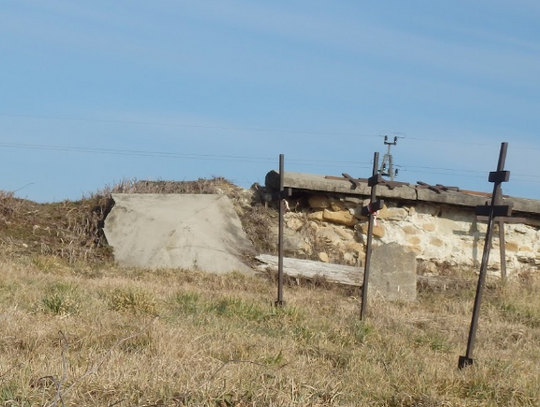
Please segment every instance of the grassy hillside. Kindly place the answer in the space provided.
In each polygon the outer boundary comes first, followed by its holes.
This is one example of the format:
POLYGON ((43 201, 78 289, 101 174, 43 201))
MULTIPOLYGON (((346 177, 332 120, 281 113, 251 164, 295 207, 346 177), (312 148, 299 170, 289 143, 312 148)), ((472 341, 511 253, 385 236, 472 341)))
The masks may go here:
POLYGON ((287 406, 540 406, 540 283, 528 272, 506 285, 491 284, 485 294, 475 352, 476 365, 461 371, 456 368, 459 355, 464 355, 474 296, 474 275, 459 276, 469 282, 444 291, 421 289, 416 303, 387 303, 370 298, 369 319, 362 324, 359 320, 359 299, 356 290, 316 283, 290 281, 285 289, 286 307, 274 308, 276 285, 270 276, 214 275, 184 270, 148 270, 120 269, 111 262, 106 246, 98 240, 74 239, 99 224, 100 208, 106 207, 105 195, 78 202, 39 205, 4 194, 0 199, 1 220, 0 301, 0 406, 287 406))
POLYGON ((537 295, 538 285, 530 280, 488 290, 478 334, 475 366, 461 371, 456 369, 458 358, 464 351, 474 292, 472 288, 441 292, 421 292, 417 303, 385 303, 372 299, 368 322, 358 321, 358 299, 355 292, 340 288, 292 284, 286 287, 287 306, 274 309, 275 285, 271 279, 238 275, 216 276, 198 272, 165 270, 159 272, 70 264, 47 255, 1 262, 0 302, 2 329, 0 340, 0 404, 8 406, 350 406, 540 406, 540 301, 537 295))

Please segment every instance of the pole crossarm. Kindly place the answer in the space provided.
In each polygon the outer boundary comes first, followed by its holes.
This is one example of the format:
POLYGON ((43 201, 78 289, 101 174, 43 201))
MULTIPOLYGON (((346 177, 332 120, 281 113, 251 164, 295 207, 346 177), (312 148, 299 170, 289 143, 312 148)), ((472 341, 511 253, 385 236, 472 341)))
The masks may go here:
POLYGON ((513 205, 485 205, 483 206, 477 206, 475 209, 476 216, 486 218, 489 220, 490 214, 494 220, 498 220, 500 218, 511 218, 513 205))

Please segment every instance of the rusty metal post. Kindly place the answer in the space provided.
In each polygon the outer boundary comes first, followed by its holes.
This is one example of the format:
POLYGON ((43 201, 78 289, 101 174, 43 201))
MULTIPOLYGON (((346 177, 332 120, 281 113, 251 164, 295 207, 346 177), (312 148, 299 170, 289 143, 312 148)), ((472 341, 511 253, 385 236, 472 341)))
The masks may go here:
POLYGON ((501 190, 501 183, 509 180, 509 172, 504 171, 504 167, 508 143, 502 143, 499 156, 497 171, 490 173, 489 181, 494 183, 494 187, 489 212, 485 242, 476 293, 467 346, 466 355, 459 357, 458 367, 461 369, 467 366, 472 365, 474 361, 472 357, 478 323, 484 285, 486 277, 492 238, 496 204, 502 201, 501 190))
MULTIPOLYGON (((372 250, 372 241, 373 229, 375 220, 374 211, 368 209, 368 226, 365 261, 364 274, 363 278, 361 307, 360 316, 360 320, 364 320, 367 307, 368 284, 372 250)), ((371 188, 370 205, 374 205, 376 198, 376 187, 378 182, 375 180, 378 174, 378 169, 379 153, 375 151, 374 155, 372 176, 369 181, 371 188)))
POLYGON ((279 160, 279 170, 280 182, 279 191, 279 216, 278 239, 278 285, 276 306, 284 306, 283 293, 283 282, 284 278, 283 271, 284 243, 284 210, 285 212, 284 203, 284 155, 280 153, 279 160))

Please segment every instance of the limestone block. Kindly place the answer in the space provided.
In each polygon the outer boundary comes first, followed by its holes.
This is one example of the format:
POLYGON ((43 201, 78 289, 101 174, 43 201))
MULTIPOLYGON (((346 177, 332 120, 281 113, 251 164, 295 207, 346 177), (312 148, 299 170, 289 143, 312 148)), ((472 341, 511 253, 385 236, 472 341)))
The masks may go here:
POLYGON ((308 202, 311 208, 316 209, 325 209, 330 207, 330 199, 328 196, 324 195, 313 195, 308 198, 308 202))
POLYGON ((385 205, 384 205, 377 215, 379 219, 383 219, 393 221, 399 221, 403 220, 408 216, 408 212, 406 209, 393 207, 389 208, 385 205))
POLYGON ((347 209, 345 205, 342 201, 336 200, 331 200, 330 203, 330 209, 335 212, 337 212, 342 211, 347 209))
MULTIPOLYGON (((379 238, 383 238, 385 235, 385 230, 383 226, 379 224, 378 225, 374 225, 373 230, 373 236, 379 238)), ((367 222, 361 225, 361 233, 367 235, 368 231, 368 224, 367 222)))
POLYGON ((402 301, 414 301, 416 297, 416 257, 415 253, 396 243, 391 243, 374 248, 372 253, 370 275, 368 290, 370 296, 375 295, 391 301, 401 300, 402 301))
POLYGON ((362 202, 362 199, 358 198, 345 197, 343 201, 345 208, 346 208, 353 211, 353 214, 356 207, 361 206, 362 202))
POLYGON ((298 231, 299 230, 304 226, 304 222, 301 220, 297 218, 291 218, 286 221, 286 226, 290 229, 294 231, 298 231))
POLYGON ((407 243, 411 244, 412 245, 417 245, 421 243, 421 239, 417 236, 412 236, 407 239, 407 243))
POLYGON ((363 200, 359 198, 351 197, 345 197, 344 199, 344 203, 347 204, 351 204, 357 206, 361 204, 362 204, 363 200))
POLYGON ((357 222, 356 218, 351 215, 348 210, 338 211, 340 212, 335 212, 325 209, 323 213, 323 217, 326 221, 347 226, 354 226, 357 222))
POLYGON ((458 230, 458 231, 462 229, 462 227, 456 222, 450 219, 441 218, 437 218, 437 229, 439 233, 442 233, 446 235, 451 235, 454 231, 458 230))
POLYGON ((354 232, 350 229, 345 227, 339 226, 335 227, 334 228, 335 232, 345 241, 354 239, 354 232))
POLYGON ((329 258, 328 254, 324 252, 320 252, 319 254, 318 252, 318 256, 321 262, 327 263, 329 262, 329 258))
POLYGON ((414 227, 410 225, 407 225, 402 228, 403 232, 407 235, 413 235, 418 234, 418 230, 414 227))
POLYGON ((318 221, 323 221, 324 217, 323 216, 323 211, 318 211, 308 214, 308 218, 309 220, 318 221))
POLYGON ((364 245, 360 243, 356 242, 351 242, 347 244, 346 247, 348 250, 356 252, 360 254, 364 253, 364 245))
POLYGON ((433 237, 430 241, 430 244, 437 247, 441 247, 445 244, 444 243, 441 239, 437 237, 433 237))
POLYGON ((436 227, 436 225, 432 223, 424 223, 422 226, 423 230, 427 232, 431 232, 435 231, 436 227))
POLYGON ((507 241, 505 245, 505 247, 506 251, 515 252, 516 252, 519 250, 519 246, 517 243, 513 242, 507 241))
POLYGON ((343 243, 340 235, 330 227, 324 227, 326 228, 321 228, 316 231, 316 239, 320 241, 324 241, 325 243, 337 246, 343 243))
POLYGON ((351 265, 355 265, 357 260, 355 256, 351 253, 349 252, 347 252, 343 254, 343 258, 347 264, 351 265))
POLYGON ((417 255, 418 255, 422 254, 422 250, 419 246, 415 245, 405 245, 404 247, 410 250, 417 255))

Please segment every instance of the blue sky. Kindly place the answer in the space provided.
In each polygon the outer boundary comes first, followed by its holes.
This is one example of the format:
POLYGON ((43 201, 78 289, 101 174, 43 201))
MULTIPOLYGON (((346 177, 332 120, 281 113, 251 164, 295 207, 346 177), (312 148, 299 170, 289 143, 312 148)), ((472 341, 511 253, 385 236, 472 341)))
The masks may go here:
POLYGON ((383 135, 400 137, 392 150, 400 181, 436 183, 489 192, 488 173, 495 170, 501 142, 509 142, 506 169, 511 171, 511 181, 503 185, 503 193, 540 200, 540 3, 534 0, 414 1, 252 1, 94 0, 2 0, 0 11, 0 188, 39 202, 75 199, 124 179, 192 180, 200 177, 223 176, 244 187, 263 182, 266 172, 277 167, 279 153, 285 154, 286 170, 331 175, 346 173, 359 177, 369 177, 375 150, 384 155, 383 135))

